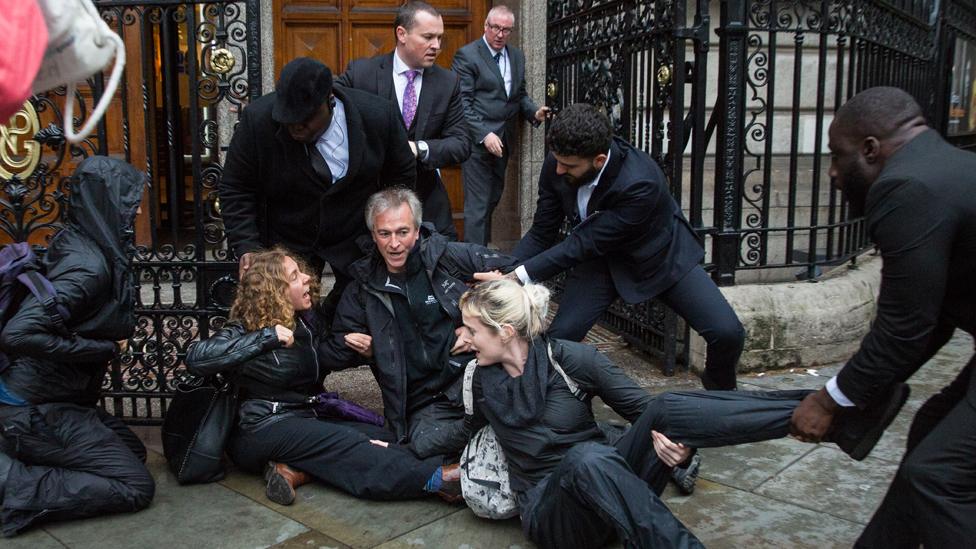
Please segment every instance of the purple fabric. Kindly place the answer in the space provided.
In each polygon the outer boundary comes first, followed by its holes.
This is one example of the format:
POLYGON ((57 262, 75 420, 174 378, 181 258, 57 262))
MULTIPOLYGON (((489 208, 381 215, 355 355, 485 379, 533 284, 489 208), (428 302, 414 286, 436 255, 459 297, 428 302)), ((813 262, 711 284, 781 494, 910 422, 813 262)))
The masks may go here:
POLYGON ((384 418, 380 415, 353 402, 340 398, 337 392, 325 392, 312 397, 311 401, 314 409, 317 413, 325 417, 348 420, 372 424, 382 427, 384 424, 384 418))
POLYGON ((414 84, 415 79, 419 71, 411 70, 404 73, 407 79, 407 84, 403 93, 402 108, 402 112, 403 118, 406 128, 410 128, 416 113, 418 100, 414 84))

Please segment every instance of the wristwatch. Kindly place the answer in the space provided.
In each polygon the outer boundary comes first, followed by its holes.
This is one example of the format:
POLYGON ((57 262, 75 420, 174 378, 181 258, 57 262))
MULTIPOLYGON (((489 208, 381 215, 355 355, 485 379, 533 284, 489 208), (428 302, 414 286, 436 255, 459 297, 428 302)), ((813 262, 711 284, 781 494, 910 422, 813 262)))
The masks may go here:
POLYGON ((428 144, 424 141, 416 141, 417 153, 417 158, 421 160, 426 160, 429 153, 429 149, 428 144))

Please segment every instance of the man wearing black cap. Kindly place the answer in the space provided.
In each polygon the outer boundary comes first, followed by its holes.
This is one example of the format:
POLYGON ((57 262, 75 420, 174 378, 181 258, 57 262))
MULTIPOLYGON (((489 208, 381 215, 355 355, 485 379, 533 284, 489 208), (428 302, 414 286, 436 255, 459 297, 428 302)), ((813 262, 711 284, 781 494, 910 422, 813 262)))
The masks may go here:
POLYGON ((275 91, 259 98, 244 109, 229 148, 218 189, 222 215, 230 246, 245 271, 249 265, 250 251, 279 244, 303 256, 320 271, 328 261, 336 277, 336 286, 327 299, 327 314, 334 312, 334 304, 349 279, 346 269, 363 254, 355 243, 356 237, 368 233, 361 213, 369 196, 383 187, 399 185, 413 188, 416 176, 415 161, 396 105, 371 94, 334 85, 330 68, 318 61, 305 57, 293 60, 282 69, 275 91))

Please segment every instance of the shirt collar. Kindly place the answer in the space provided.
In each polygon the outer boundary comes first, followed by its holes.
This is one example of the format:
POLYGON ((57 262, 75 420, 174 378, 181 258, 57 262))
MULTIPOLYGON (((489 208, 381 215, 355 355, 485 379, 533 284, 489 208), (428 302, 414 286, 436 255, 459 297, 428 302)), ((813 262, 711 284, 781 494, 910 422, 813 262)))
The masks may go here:
MULTIPOLYGON (((410 68, 400 57, 397 50, 395 48, 393 58, 393 70, 394 74, 398 75, 402 75, 406 72, 410 70, 416 70, 410 68)), ((417 71, 421 73, 423 71, 417 71)))
POLYGON ((488 42, 483 34, 483 40, 485 44, 488 48, 492 56, 496 54, 501 53, 504 58, 506 55, 507 46, 500 50, 495 50, 488 42))
POLYGON ((586 185, 586 187, 590 187, 591 189, 595 188, 598 184, 600 180, 610 161, 610 157, 611 151, 609 148, 606 154, 607 158, 603 166, 598 173, 592 182, 586 185))
POLYGON ((333 110, 333 114, 331 122, 329 126, 319 139, 318 142, 329 144, 336 148, 345 142, 346 124, 344 108, 343 102, 337 97, 335 99, 336 104, 333 110))

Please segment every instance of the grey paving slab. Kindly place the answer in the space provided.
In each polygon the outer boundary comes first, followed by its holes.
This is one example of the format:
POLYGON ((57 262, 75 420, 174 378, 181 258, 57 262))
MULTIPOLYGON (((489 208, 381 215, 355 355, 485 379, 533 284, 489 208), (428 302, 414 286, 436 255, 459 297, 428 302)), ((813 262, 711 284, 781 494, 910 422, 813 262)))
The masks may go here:
POLYGON ((378 547, 385 549, 412 548, 421 547, 443 549, 455 548, 460 549, 516 549, 536 547, 523 536, 519 519, 515 518, 503 521, 493 521, 479 518, 467 509, 463 509, 383 544, 378 547))
POLYGON ((755 493, 784 502, 794 502, 798 505, 818 512, 866 524, 880 503, 897 468, 896 463, 871 457, 859 462, 850 459, 846 454, 835 448, 821 445, 757 489, 755 493))
POLYGON ((824 386, 829 379, 839 371, 842 365, 832 365, 812 369, 817 375, 809 373, 806 368, 797 368, 785 371, 769 372, 763 375, 753 374, 743 375, 738 378, 741 390, 752 390, 819 389, 824 386))
POLYGON ((297 499, 292 506, 281 506, 268 501, 265 495, 265 485, 260 477, 233 471, 221 484, 230 488, 279 513, 351 547, 372 547, 403 535, 460 510, 458 506, 451 506, 433 497, 421 500, 392 502, 381 502, 358 499, 339 491, 318 483, 303 486, 297 490, 297 499))
POLYGON ((312 530, 273 546, 272 549, 348 549, 347 545, 343 544, 320 532, 312 530))
POLYGON ((800 442, 790 438, 780 439, 736 446, 702 449, 701 477, 733 487, 745 490, 753 490, 814 449, 815 445, 800 442))
POLYGON ((681 496, 670 486, 662 498, 679 519, 710 549, 742 549, 789 548, 793 549, 812 548, 850 547, 862 529, 860 524, 809 510, 796 505, 775 500, 745 491, 701 479, 693 496, 681 496))
POLYGON ((0 538, 0 546, 4 549, 64 549, 66 546, 62 544, 50 534, 42 529, 32 529, 14 538, 0 538))
POLYGON ((184 547, 198 547, 234 549, 268 547, 299 535, 308 530, 303 525, 218 484, 210 484, 180 487, 167 469, 162 456, 151 451, 149 465, 157 484, 155 497, 150 507, 138 513, 118 515, 47 525, 45 531, 71 549, 95 548, 105 549, 138 547, 142 549, 184 547))

